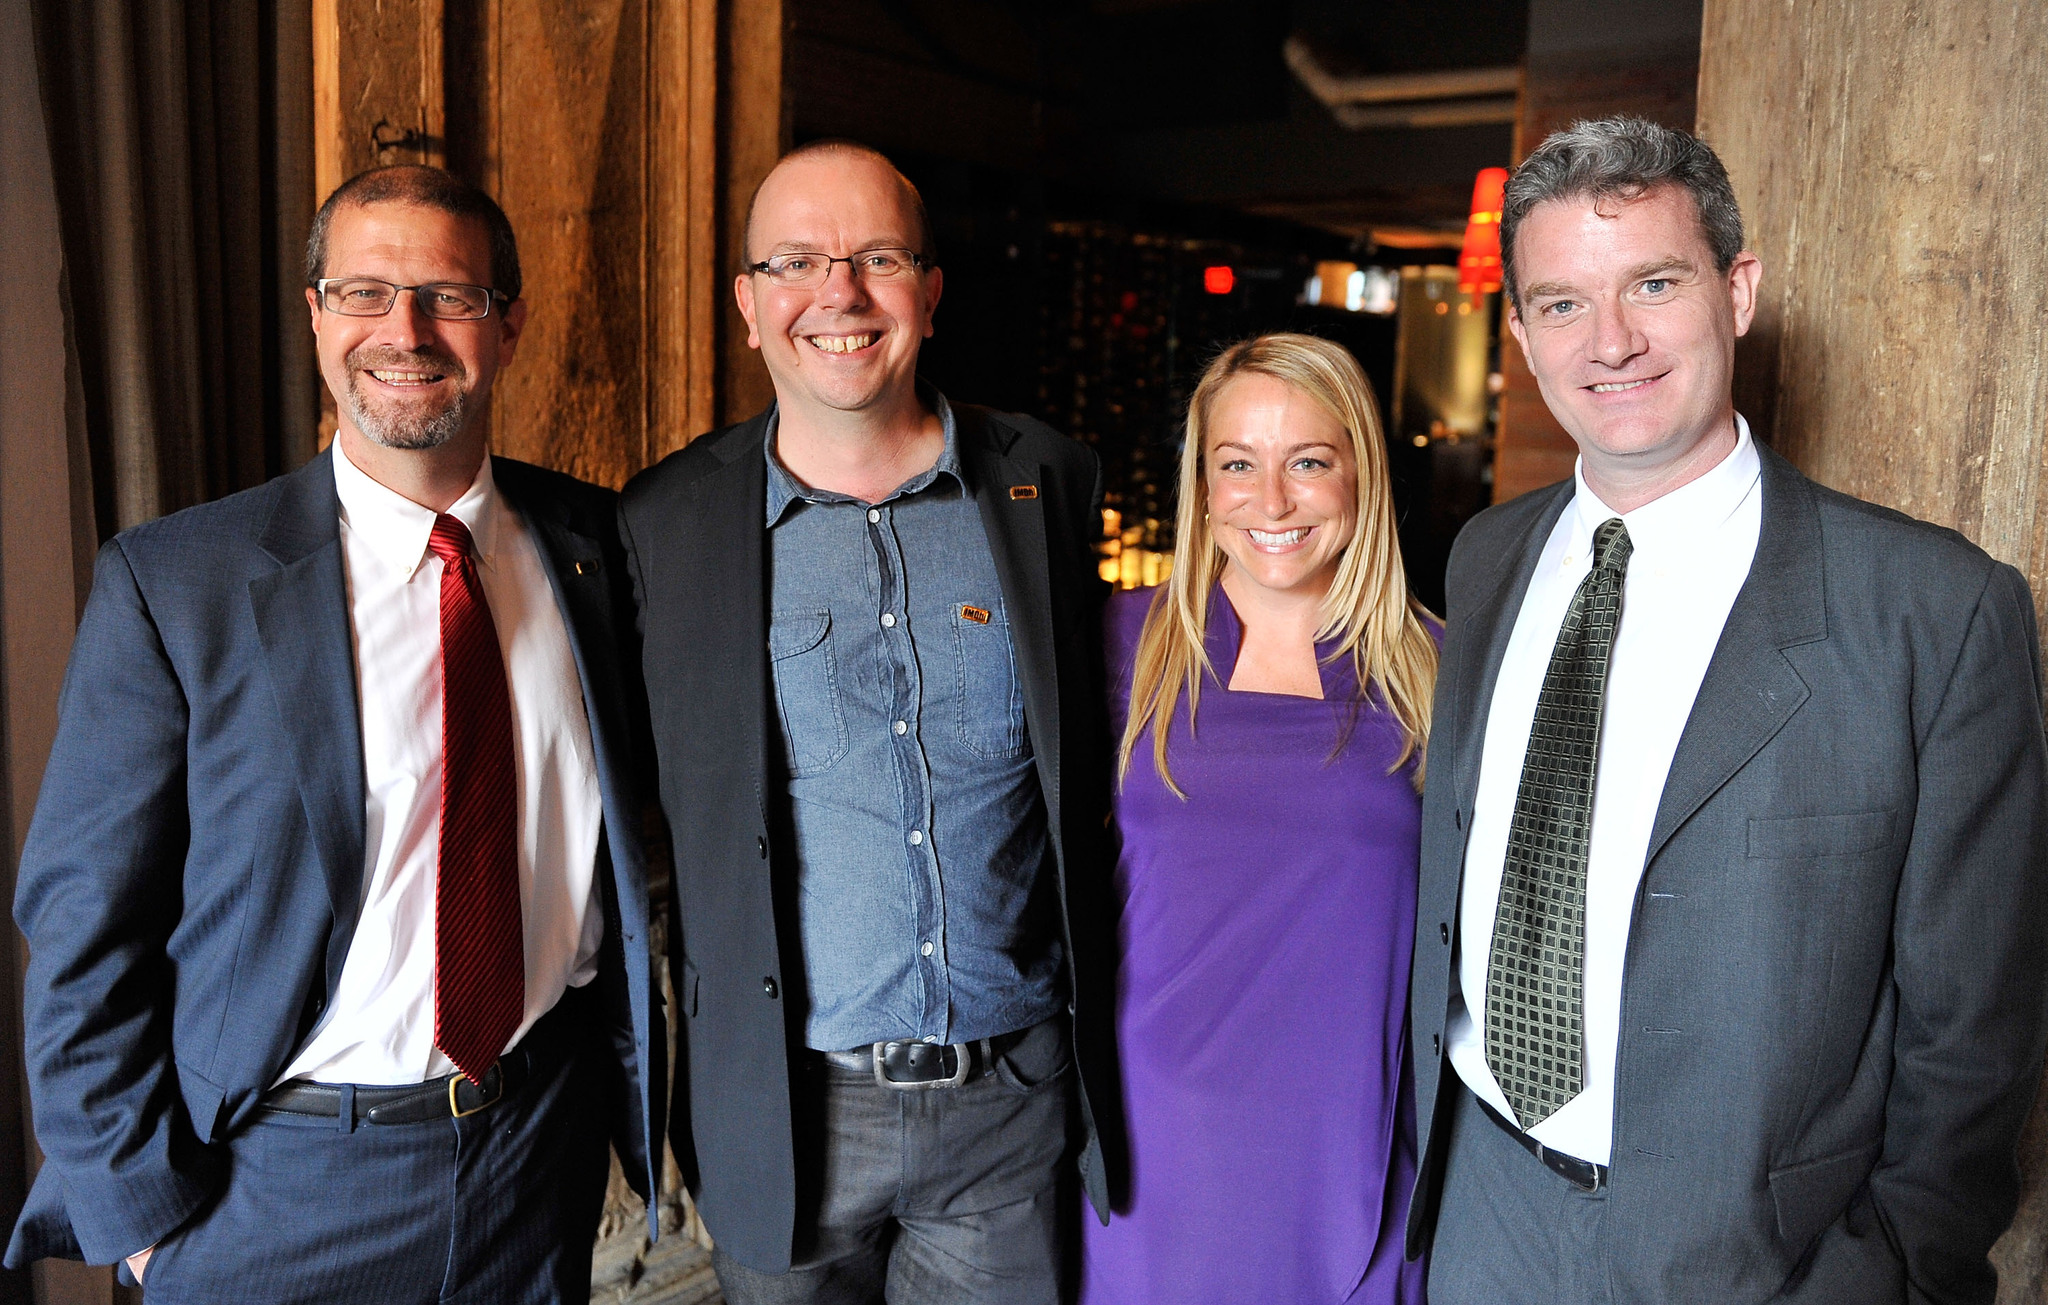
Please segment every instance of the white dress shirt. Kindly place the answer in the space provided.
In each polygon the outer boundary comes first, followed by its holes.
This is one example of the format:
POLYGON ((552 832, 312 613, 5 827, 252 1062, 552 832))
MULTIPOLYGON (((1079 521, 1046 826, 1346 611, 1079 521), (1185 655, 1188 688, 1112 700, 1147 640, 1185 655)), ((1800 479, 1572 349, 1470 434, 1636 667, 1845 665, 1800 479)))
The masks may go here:
POLYGON ((1448 1058, 1467 1086, 1509 1121, 1515 1118, 1487 1063, 1484 1029, 1462 994, 1483 1007, 1491 945, 1513 810, 1541 686, 1570 600, 1591 567, 1591 540, 1599 524, 1620 515, 1633 545, 1607 681, 1590 829, 1583 981, 1583 1091, 1529 1133, 1545 1146, 1603 1165, 1610 1159, 1614 1080, 1626 946, 1652 827, 1676 747, 1730 610, 1751 568, 1761 527, 1760 461, 1745 421, 1737 415, 1738 445, 1722 462, 1696 480, 1625 515, 1610 510, 1590 489, 1578 469, 1576 495, 1548 536, 1521 606, 1492 696, 1464 870, 1453 992, 1447 1029, 1448 1058))
MULTIPOLYGON (((451 1073, 454 1066, 435 1045, 435 938, 442 753, 442 696, 439 595, 443 565, 427 548, 435 513, 379 484, 348 461, 338 440, 332 445, 359 694, 366 792, 365 853, 361 914, 331 1003, 281 1078, 378 1085, 412 1084, 451 1073)), ((526 523, 497 493, 488 456, 469 490, 447 511, 468 526, 503 657, 511 700, 518 807, 518 849, 526 992, 524 1017, 508 1048, 572 986, 586 985, 595 974, 603 924, 594 874, 601 808, 585 704, 564 621, 526 523)))

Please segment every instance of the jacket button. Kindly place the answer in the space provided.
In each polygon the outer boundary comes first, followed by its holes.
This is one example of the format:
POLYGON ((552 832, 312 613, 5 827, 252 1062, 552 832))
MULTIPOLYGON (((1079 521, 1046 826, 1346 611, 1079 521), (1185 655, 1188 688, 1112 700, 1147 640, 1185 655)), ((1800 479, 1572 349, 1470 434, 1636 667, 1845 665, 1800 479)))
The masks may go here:
POLYGON ((768 850, 765 836, 757 836, 757 849, 760 857, 764 859, 768 856, 768 850))
POLYGON ((768 998, 773 999, 777 997, 778 991, 778 986, 772 975, 763 978, 763 991, 768 998))
POLYGON ((1440 922, 1440 940, 1442 944, 1448 945, 1450 941, 1450 936, 1447 922, 1440 922))

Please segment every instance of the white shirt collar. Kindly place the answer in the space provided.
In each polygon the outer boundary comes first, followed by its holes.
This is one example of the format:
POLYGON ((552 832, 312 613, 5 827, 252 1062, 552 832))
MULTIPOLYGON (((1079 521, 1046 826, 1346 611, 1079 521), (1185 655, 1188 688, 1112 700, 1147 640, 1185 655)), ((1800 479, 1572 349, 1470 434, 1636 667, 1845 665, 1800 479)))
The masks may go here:
POLYGON ((1575 514, 1566 564, 1584 561, 1592 535, 1601 523, 1618 516, 1624 521, 1634 553, 1680 557, 1704 542, 1736 512, 1760 479, 1761 463, 1745 419, 1738 413, 1735 417, 1738 440, 1734 449, 1710 470, 1685 485, 1626 514, 1614 511, 1585 483, 1582 458, 1575 467, 1576 493, 1572 509, 1575 514))
MULTIPOLYGON (((428 542, 437 514, 374 480, 349 460, 338 437, 330 444, 341 521, 380 563, 408 579, 428 555, 428 542)), ((494 562, 500 501, 494 483, 491 459, 487 452, 469 489, 447 511, 463 523, 471 533, 473 554, 488 567, 494 562)))

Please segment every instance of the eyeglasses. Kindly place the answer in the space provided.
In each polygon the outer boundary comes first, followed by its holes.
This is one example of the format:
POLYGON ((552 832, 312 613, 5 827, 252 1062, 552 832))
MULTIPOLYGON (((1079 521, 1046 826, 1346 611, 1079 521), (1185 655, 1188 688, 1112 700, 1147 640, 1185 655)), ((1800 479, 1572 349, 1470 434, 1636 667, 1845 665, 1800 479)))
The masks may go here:
POLYGON ((458 283, 430 283, 412 286, 402 286, 371 278, 323 278, 313 283, 324 310, 343 315, 369 317, 386 315, 393 309, 400 291, 413 291, 417 307, 427 317, 444 320, 477 320, 488 316, 493 302, 507 297, 487 287, 458 283))
POLYGON ((832 264, 845 262, 857 278, 868 281, 885 281, 931 265, 927 256, 902 248, 876 248, 862 251, 851 256, 834 258, 819 252, 801 251, 782 254, 748 265, 747 271, 767 275, 779 286, 799 289, 816 287, 828 279, 832 264))

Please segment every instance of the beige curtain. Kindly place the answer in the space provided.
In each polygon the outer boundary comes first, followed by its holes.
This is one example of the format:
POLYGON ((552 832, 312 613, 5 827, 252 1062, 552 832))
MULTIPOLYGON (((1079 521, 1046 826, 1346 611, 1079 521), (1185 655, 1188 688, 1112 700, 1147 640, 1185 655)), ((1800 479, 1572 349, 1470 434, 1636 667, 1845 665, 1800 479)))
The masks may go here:
POLYGON ((303 462, 313 451, 318 384, 299 290, 299 247, 311 212, 310 47, 306 6, 283 0, 29 0, 61 223, 71 352, 77 367, 97 524, 102 537, 149 518, 254 485, 303 462))

